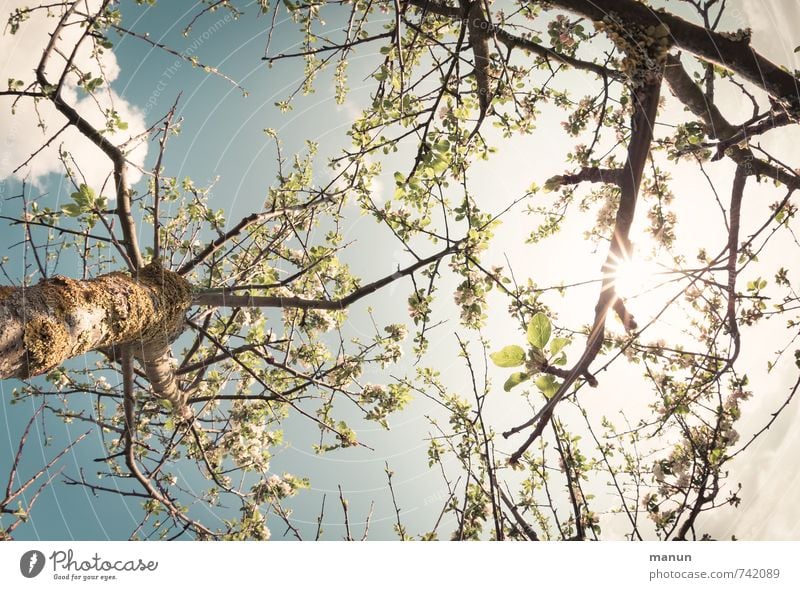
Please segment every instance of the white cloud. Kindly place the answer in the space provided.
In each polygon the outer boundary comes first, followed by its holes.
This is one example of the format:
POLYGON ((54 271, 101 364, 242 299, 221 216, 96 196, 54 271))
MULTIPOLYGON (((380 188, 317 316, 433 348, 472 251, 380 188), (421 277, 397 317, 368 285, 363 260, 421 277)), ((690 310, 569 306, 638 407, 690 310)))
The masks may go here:
MULTIPOLYGON (((31 164, 14 173, 15 169, 24 162, 66 123, 66 119, 47 101, 40 101, 36 106, 31 98, 23 98, 17 103, 15 114, 11 114, 12 97, 0 97, 0 178, 17 177, 39 184, 47 174, 64 172, 59 157, 60 146, 71 154, 89 185, 98 188, 105 182, 111 171, 110 161, 100 150, 72 126, 33 159, 31 164), (40 118, 44 129, 39 126, 40 118)), ((57 22, 56 18, 46 16, 45 11, 35 11, 29 20, 23 22, 18 32, 12 36, 6 27, 0 38, 0 82, 4 87, 9 78, 23 81, 26 85, 34 80, 34 72, 50 34, 57 22)), ((105 128, 104 110, 115 109, 121 120, 128 123, 128 129, 106 136, 117 145, 142 133, 146 128, 143 113, 108 87, 90 97, 76 86, 76 76, 69 76, 64 89, 64 98, 85 118, 100 128, 105 128)), ((75 63, 83 72, 92 72, 97 78, 102 72, 109 84, 118 77, 120 69, 114 52, 107 50, 98 58, 91 57, 91 45, 86 41, 76 56, 75 63)), ((83 30, 73 26, 65 29, 57 46, 63 52, 70 52, 83 30)), ((4 25, 8 15, 13 11, 28 4, 25 0, 12 0, 4 2, 0 1, 0 22, 4 25)), ((57 80, 65 61, 61 56, 54 55, 47 73, 50 80, 57 80)), ((130 154, 129 159, 138 166, 144 163, 148 144, 142 143, 130 154)), ((130 182, 135 183, 142 176, 133 166, 130 171, 130 182)), ((101 3, 97 0, 86 0, 90 10, 101 3)), ((112 196, 110 189, 106 194, 112 196)))

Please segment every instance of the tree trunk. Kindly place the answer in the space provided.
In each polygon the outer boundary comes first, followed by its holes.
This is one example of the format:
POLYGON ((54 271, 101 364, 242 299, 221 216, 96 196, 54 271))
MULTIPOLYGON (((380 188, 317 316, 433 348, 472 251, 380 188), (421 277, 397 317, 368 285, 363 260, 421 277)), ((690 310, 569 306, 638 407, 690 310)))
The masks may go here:
POLYGON ((53 370, 65 361, 90 351, 104 350, 114 353, 114 349, 129 346, 144 368, 156 395, 174 402, 180 398, 173 371, 168 361, 170 344, 182 330, 185 312, 191 304, 192 297, 190 284, 177 274, 152 264, 143 268, 136 277, 118 271, 83 281, 56 275, 31 287, 0 287, 0 379, 27 378, 53 370))

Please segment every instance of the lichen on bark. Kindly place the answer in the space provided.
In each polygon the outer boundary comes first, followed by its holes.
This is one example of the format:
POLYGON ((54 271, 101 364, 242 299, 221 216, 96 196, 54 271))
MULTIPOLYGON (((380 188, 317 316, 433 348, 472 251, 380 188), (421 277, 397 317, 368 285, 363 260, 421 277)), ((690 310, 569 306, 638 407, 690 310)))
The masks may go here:
POLYGON ((65 348, 68 341, 68 335, 64 326, 46 316, 37 316, 25 323, 23 340, 27 351, 28 370, 29 374, 37 374, 60 364, 65 352, 65 348))
POLYGON ((168 352, 168 346, 179 334, 183 325, 185 312, 191 304, 192 287, 184 278, 155 264, 151 264, 141 269, 135 277, 123 272, 114 272, 86 280, 76 280, 56 275, 30 287, 4 287, 0 292, 0 378, 26 378, 45 373, 57 367, 66 360, 94 350, 107 350, 126 345, 132 346, 135 356, 146 363, 148 351, 168 352))

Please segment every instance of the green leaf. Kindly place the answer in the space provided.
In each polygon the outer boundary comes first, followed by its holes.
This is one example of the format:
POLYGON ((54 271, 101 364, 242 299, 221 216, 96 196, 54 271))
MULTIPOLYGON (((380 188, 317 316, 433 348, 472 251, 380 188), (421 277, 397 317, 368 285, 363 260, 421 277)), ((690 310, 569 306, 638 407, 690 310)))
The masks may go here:
POLYGON ((558 385, 553 375, 546 374, 539 377, 535 383, 536 385, 544 395, 548 399, 552 398, 558 390, 558 385))
POLYGON ((504 391, 508 392, 514 387, 525 381, 530 377, 527 373, 523 372, 516 372, 511 374, 504 384, 504 391))
POLYGON ((82 213, 82 209, 79 205, 72 203, 62 206, 62 211, 67 215, 71 217, 78 217, 82 213))
POLYGON ((550 339, 551 331, 551 325, 549 320, 546 315, 540 312, 531 319, 527 329, 527 341, 533 346, 540 349, 544 349, 550 339))
POLYGON ((438 151, 443 153, 448 152, 450 148, 450 142, 446 139, 441 139, 435 143, 434 148, 438 151))
POLYGON ((565 338, 559 337, 555 337, 550 343, 550 347, 549 347, 551 355, 557 355, 568 343, 569 345, 569 340, 565 338))
POLYGON ((435 174, 440 174, 444 172, 448 168, 450 163, 448 158, 442 156, 436 156, 433 160, 431 164, 431 168, 435 174))
POLYGON ((91 188, 84 184, 81 184, 78 191, 74 192, 70 195, 72 199, 81 211, 86 211, 91 210, 95 202, 96 196, 95 192, 91 188))
POLYGON ((525 358, 525 351, 520 346, 514 345, 510 345, 497 352, 490 354, 491 360, 499 367, 505 368, 521 366, 524 362, 525 358))

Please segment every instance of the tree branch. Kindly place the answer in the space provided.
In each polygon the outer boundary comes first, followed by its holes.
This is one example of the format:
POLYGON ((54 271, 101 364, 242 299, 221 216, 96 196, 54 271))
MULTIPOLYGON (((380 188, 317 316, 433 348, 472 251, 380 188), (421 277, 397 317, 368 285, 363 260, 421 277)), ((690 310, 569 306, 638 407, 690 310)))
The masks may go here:
MULTIPOLYGON (((61 93, 61 85, 54 87, 46 77, 45 70, 50 57, 54 51, 56 43, 68 20, 82 0, 76 0, 63 15, 52 34, 36 70, 37 83, 44 89, 54 88, 50 100, 58 111, 88 139, 104 152, 112 161, 114 168, 114 175, 117 203, 116 213, 121 225, 126 249, 133 272, 144 265, 139 246, 131 210, 131 197, 127 177, 127 163, 124 153, 107 139, 90 123, 65 101, 61 93)), ((76 45, 81 44, 90 28, 86 26, 86 30, 76 45)), ((103 10, 108 2, 104 2, 99 11, 103 10)))
POLYGON ((317 197, 303 204, 279 208, 274 207, 269 211, 251 214, 243 218, 231 229, 210 243, 191 260, 182 265, 176 272, 180 275, 184 275, 190 272, 226 244, 230 240, 241 234, 249 227, 257 223, 261 223, 296 212, 306 211, 320 204, 331 201, 326 197, 317 197))
POLYGON ((728 35, 712 31, 664 11, 658 11, 636 0, 552 0, 551 4, 597 21, 612 19, 624 25, 633 24, 643 27, 664 25, 668 28, 674 45, 691 53, 705 61, 717 64, 738 74, 779 101, 788 105, 795 114, 800 110, 800 87, 796 78, 791 74, 753 50, 746 35, 728 35))
POLYGON ((189 525, 198 532, 211 538, 215 537, 214 533, 201 524, 189 518, 174 505, 171 500, 158 491, 148 477, 143 474, 136 463, 134 451, 134 441, 136 430, 135 403, 135 395, 133 379, 133 354, 130 347, 125 346, 121 352, 124 397, 125 433, 125 444, 124 451, 126 464, 131 474, 140 484, 150 497, 163 505, 172 517, 189 525))
POLYGON ((558 62, 571 67, 594 73, 601 77, 606 77, 614 79, 622 79, 621 73, 598 64, 580 59, 558 52, 551 48, 546 47, 527 39, 512 34, 497 26, 493 26, 492 29, 498 41, 510 49, 518 48, 547 59, 553 59, 558 62))
POLYGON ((567 393, 572 385, 583 372, 587 370, 600 351, 604 338, 606 316, 618 300, 614 286, 614 274, 616 265, 630 255, 629 231, 634 218, 635 208, 644 167, 648 157, 656 119, 661 86, 661 76, 655 72, 650 72, 642 87, 633 91, 634 107, 631 126, 632 135, 628 145, 627 158, 620 182, 621 195, 608 255, 603 268, 604 276, 600 295, 595 310, 595 319, 582 356, 570 371, 557 391, 534 418, 536 426, 527 440, 509 459, 509 464, 516 464, 527 449, 542 433, 550 419, 556 406, 567 393))
MULTIPOLYGON (((692 79, 686 71, 678 58, 670 55, 667 60, 664 77, 675 97, 703 122, 709 135, 719 140, 721 146, 729 145, 732 140, 742 135, 743 128, 730 124, 715 105, 706 101, 703 91, 692 79)), ((749 147, 744 148, 737 145, 731 145, 723 152, 730 158, 745 169, 748 175, 765 176, 781 182, 791 189, 800 189, 800 177, 792 171, 785 170, 763 160, 756 158, 749 147)))
POLYGON ((328 310, 335 311, 343 310, 362 298, 403 277, 408 276, 420 269, 456 252, 462 241, 458 241, 441 251, 394 273, 357 289, 345 297, 333 300, 317 300, 294 297, 240 295, 234 295, 224 291, 205 292, 201 290, 195 293, 193 300, 193 305, 203 305, 225 307, 265 307, 328 310))

